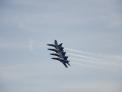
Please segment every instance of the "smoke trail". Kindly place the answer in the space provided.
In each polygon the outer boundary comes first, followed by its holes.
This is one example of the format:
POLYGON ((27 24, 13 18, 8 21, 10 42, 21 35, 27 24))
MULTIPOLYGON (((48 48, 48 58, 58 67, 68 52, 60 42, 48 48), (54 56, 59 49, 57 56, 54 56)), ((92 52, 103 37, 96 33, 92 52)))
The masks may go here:
POLYGON ((90 60, 88 59, 93 60, 99 60, 99 59, 94 57, 90 57, 85 55, 80 54, 70 53, 67 52, 67 56, 68 55, 72 57, 82 58, 86 59, 90 60))
POLYGON ((81 51, 73 49, 66 48, 67 52, 67 54, 73 56, 71 57, 84 58, 85 59, 96 60, 94 61, 99 60, 105 60, 103 58, 105 57, 101 57, 99 56, 98 58, 98 55, 94 53, 84 52, 86 51, 81 51))
POLYGON ((84 56, 90 57, 95 59, 100 58, 105 58, 105 55, 98 53, 100 54, 89 52, 88 52, 80 50, 73 49, 67 48, 64 49, 69 53, 71 53, 84 56))
POLYGON ((93 63, 97 63, 104 64, 117 65, 122 66, 122 63, 120 62, 115 62, 117 61, 111 62, 111 60, 105 59, 100 59, 94 58, 90 58, 86 56, 78 55, 74 54, 68 54, 70 59, 73 60, 75 59, 76 60, 80 62, 83 60, 87 61, 85 62, 93 63), (74 57, 71 56, 73 55, 74 57))
POLYGON ((84 51, 80 50, 80 51, 75 49, 67 48, 64 49, 70 53, 73 52, 75 53, 84 55, 89 56, 99 56, 97 54, 84 51))
POLYGON ((121 66, 120 67, 122 66, 121 64, 114 63, 111 63, 100 61, 97 62, 93 60, 88 60, 81 58, 83 59, 71 58, 70 59, 71 61, 75 61, 84 63, 89 64, 95 65, 106 66, 117 67, 121 66))
POLYGON ((116 56, 110 56, 112 57, 108 56, 107 57, 103 55, 100 55, 93 53, 86 52, 73 49, 66 48, 67 52, 68 55, 72 57, 80 58, 88 60, 93 60, 99 62, 97 61, 108 62, 112 62, 117 64, 121 64, 122 66, 122 61, 121 63, 122 59, 120 58, 113 58, 116 56))

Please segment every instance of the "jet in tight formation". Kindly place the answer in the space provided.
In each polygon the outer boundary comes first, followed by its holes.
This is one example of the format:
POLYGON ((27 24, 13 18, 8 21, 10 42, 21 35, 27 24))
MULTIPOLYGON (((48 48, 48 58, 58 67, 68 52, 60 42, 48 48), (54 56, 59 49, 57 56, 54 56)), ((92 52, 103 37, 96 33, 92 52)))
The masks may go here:
POLYGON ((62 64, 63 62, 63 64, 67 69, 69 65, 70 66, 68 58, 68 56, 66 56, 66 52, 64 51, 64 47, 62 47, 62 45, 63 43, 58 44, 57 39, 56 41, 55 39, 54 44, 46 44, 49 46, 54 48, 49 48, 47 49, 54 52, 49 55, 51 55, 56 56, 50 59, 52 59, 60 61, 62 64))

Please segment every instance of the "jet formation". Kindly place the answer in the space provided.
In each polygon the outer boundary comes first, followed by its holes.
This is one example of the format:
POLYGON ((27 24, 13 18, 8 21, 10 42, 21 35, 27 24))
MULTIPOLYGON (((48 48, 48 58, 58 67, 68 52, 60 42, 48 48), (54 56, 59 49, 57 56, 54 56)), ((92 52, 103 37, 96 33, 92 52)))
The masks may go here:
POLYGON ((50 55, 56 56, 50 59, 52 59, 60 61, 62 64, 63 62, 63 64, 67 69, 69 65, 70 66, 68 58, 68 56, 66 56, 66 52, 64 51, 64 47, 62 47, 62 45, 63 43, 58 44, 57 40, 54 40, 54 44, 47 44, 47 46, 50 46, 54 48, 49 48, 47 49, 54 52, 55 53, 50 53, 50 55))

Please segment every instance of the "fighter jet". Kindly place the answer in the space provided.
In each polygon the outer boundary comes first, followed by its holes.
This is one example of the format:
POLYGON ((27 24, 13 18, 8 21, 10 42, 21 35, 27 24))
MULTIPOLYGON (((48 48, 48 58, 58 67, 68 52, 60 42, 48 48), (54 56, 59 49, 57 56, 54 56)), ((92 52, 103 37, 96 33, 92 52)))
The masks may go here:
POLYGON ((49 54, 57 57, 51 58, 52 59, 57 60, 64 64, 64 65, 67 69, 69 64, 70 67, 69 60, 67 60, 68 58, 68 56, 65 56, 66 52, 64 52, 64 47, 62 47, 62 45, 63 43, 58 44, 57 39, 56 41, 55 39, 54 44, 47 44, 48 46, 52 46, 53 48, 54 49, 49 48, 48 50, 50 50, 54 52, 56 53, 53 53, 49 54))
POLYGON ((67 63, 70 67, 69 61, 65 59, 64 60, 59 58, 50 58, 56 60, 57 60, 63 63, 66 68, 68 68, 67 63))
POLYGON ((46 45, 51 46, 55 48, 56 49, 47 49, 49 50, 57 52, 56 50, 58 50, 63 51, 64 47, 62 47, 63 42, 62 44, 61 42, 58 46, 58 43, 56 39, 54 42, 54 44, 48 44, 46 45))
POLYGON ((57 60, 63 63, 66 68, 68 68, 67 63, 70 67, 69 61, 67 60, 68 58, 69 57, 62 54, 60 55, 56 53, 51 53, 50 55, 58 56, 55 58, 50 58, 56 60, 57 60))

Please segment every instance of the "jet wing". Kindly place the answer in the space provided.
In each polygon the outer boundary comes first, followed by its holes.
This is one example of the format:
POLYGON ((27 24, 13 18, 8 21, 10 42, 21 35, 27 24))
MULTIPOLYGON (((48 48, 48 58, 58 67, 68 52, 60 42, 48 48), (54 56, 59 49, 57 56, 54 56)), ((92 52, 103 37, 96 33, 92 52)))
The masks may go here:
POLYGON ((70 61, 66 60, 65 60, 61 58, 50 58, 56 60, 57 60, 63 63, 68 63, 70 61))
POLYGON ((57 60, 61 62, 63 62, 63 60, 59 58, 50 58, 56 60, 57 60))
POLYGON ((58 54, 52 53, 49 55, 53 55, 59 57, 61 56, 58 54))
POLYGON ((57 47, 53 44, 48 44, 46 45, 51 46, 56 48, 57 47))
POLYGON ((47 49, 53 51, 57 53, 58 53, 58 50, 56 49, 47 49))
POLYGON ((48 44, 46 45, 51 46, 57 49, 57 48, 62 51, 64 48, 59 46, 60 45, 57 46, 53 44, 48 44))
MULTIPOLYGON (((55 47, 55 49, 58 45, 57 39, 56 41, 55 39, 54 44, 46 44, 49 46, 55 47)), ((62 44, 59 44, 60 47, 62 44)))

